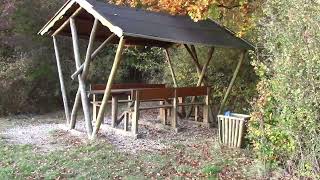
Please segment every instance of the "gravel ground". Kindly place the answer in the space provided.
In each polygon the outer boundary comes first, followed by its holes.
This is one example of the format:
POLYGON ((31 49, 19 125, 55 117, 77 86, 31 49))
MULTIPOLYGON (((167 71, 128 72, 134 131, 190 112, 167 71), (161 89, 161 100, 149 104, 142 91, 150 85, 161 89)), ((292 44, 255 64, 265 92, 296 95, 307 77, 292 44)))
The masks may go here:
MULTIPOLYGON (((139 124, 139 133, 142 135, 141 138, 137 139, 117 133, 110 128, 111 121, 110 117, 106 117, 100 131, 99 139, 106 139, 121 151, 128 152, 134 154, 144 151, 159 151, 170 147, 173 143, 191 143, 211 139, 216 136, 216 131, 213 129, 203 128, 190 121, 182 120, 178 121, 181 132, 177 133, 169 128, 164 128, 157 119, 158 111, 149 111, 142 114, 139 124)), ((23 117, 10 117, 10 119, 0 119, 3 124, 9 123, 14 124, 3 129, 0 128, 0 136, 8 142, 14 144, 29 144, 34 146, 38 150, 46 152, 68 148, 74 145, 82 144, 88 142, 88 138, 85 131, 84 119, 80 116, 75 130, 68 130, 67 126, 63 123, 63 113, 59 112, 58 114, 52 114, 37 116, 38 115, 23 117)), ((119 127, 120 129, 123 125, 121 123, 119 127)))

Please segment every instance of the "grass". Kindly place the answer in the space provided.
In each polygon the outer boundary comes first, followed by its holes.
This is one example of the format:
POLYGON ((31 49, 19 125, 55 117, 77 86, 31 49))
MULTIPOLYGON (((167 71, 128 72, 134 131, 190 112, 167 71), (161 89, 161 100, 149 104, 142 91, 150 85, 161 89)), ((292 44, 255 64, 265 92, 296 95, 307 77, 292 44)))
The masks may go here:
POLYGON ((244 172, 254 169, 250 160, 245 158, 248 163, 242 163, 244 155, 242 152, 231 150, 224 150, 214 144, 202 143, 190 145, 177 144, 170 149, 159 152, 145 152, 133 155, 118 151, 111 145, 106 142, 102 142, 83 145, 62 151, 55 151, 48 154, 44 154, 36 153, 32 146, 10 145, 0 139, 0 179, 91 179, 148 179, 152 178, 159 179, 171 178, 169 179, 202 178, 216 179, 219 173, 221 177, 228 177, 229 175, 237 174, 237 178, 247 178, 252 179, 256 177, 246 177, 244 172), (238 172, 234 172, 235 170, 229 167, 236 167, 238 172), (240 162, 242 166, 238 166, 240 162), (238 177, 239 173, 241 177, 238 177))
MULTIPOLYGON (((75 145, 68 149, 46 153, 39 153, 36 147, 28 145, 16 145, 8 144, 5 140, 0 138, 0 180, 13 179, 128 179, 132 180, 151 179, 215 179, 219 178, 224 179, 262 179, 259 175, 264 174, 260 166, 256 166, 257 162, 252 159, 246 151, 242 151, 221 147, 216 141, 210 140, 204 140, 197 142, 182 143, 170 142, 165 141, 171 148, 159 151, 151 152, 141 152, 134 155, 119 151, 106 141, 100 140, 94 143, 84 144, 83 143, 75 145)), ((52 136, 59 142, 63 140, 53 133, 52 136)), ((67 144, 72 144, 72 140, 67 139, 67 144)), ((0 130, 6 128, 9 126, 1 126, 0 130)), ((16 126, 13 122, 10 126, 16 126)))

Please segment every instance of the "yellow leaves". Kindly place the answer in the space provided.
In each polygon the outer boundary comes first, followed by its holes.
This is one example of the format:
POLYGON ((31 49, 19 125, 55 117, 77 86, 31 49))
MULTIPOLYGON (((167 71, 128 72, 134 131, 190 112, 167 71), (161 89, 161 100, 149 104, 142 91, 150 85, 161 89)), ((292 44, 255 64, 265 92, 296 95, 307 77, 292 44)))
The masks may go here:
POLYGON ((145 5, 147 9, 153 11, 161 11, 169 13, 175 15, 184 15, 189 14, 193 19, 198 20, 203 19, 207 17, 208 10, 210 5, 214 2, 216 1, 213 0, 111 0, 108 2, 113 3, 119 5, 127 5, 132 7, 136 7, 139 4, 145 5))
POLYGON ((148 10, 153 11, 160 12, 164 12, 168 13, 172 15, 188 15, 195 21, 203 20, 209 17, 209 13, 211 18, 216 19, 220 19, 220 17, 228 16, 226 12, 230 12, 234 14, 237 18, 231 18, 231 19, 237 27, 237 37, 243 37, 252 27, 251 13, 257 8, 254 3, 247 0, 107 0, 111 3, 119 5, 125 5, 133 7, 142 7, 148 10))

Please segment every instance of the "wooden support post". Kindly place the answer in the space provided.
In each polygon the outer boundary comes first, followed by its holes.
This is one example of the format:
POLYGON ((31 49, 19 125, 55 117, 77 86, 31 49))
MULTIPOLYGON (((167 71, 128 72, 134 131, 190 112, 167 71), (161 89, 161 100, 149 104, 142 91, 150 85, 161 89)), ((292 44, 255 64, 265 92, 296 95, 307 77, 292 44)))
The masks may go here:
POLYGON ((195 120, 196 122, 200 122, 199 111, 199 107, 200 106, 196 105, 194 107, 194 112, 195 120))
POLYGON ((67 95, 65 87, 65 83, 64 82, 62 70, 61 66, 60 57, 59 51, 57 43, 56 38, 57 37, 53 36, 53 40, 55 53, 57 66, 59 77, 61 91, 64 107, 65 113, 67 124, 71 123, 70 122, 70 113, 68 104, 67 95))
POLYGON ((96 94, 93 94, 93 98, 92 107, 93 114, 92 119, 93 117, 93 122, 97 121, 96 120, 97 113, 96 98, 96 94))
POLYGON ((140 113, 139 110, 140 103, 139 96, 139 91, 136 91, 135 98, 134 109, 132 121, 132 134, 136 136, 137 134, 138 136, 138 122, 140 113))
MULTIPOLYGON (((163 125, 167 125, 167 112, 166 108, 160 108, 159 113, 160 118, 163 124, 163 125)), ((165 105, 165 101, 160 101, 160 105, 163 106, 161 105, 165 105)))
POLYGON ((116 122, 118 118, 118 97, 116 96, 112 96, 112 108, 111 106, 112 112, 112 123, 111 125, 114 129, 116 126, 116 122))
POLYGON ((209 86, 207 89, 207 96, 205 98, 205 104, 203 110, 203 123, 208 124, 209 124, 209 111, 210 103, 211 89, 209 86))
MULTIPOLYGON (((96 34, 99 21, 97 20, 99 19, 95 19, 91 32, 87 49, 84 65, 84 69, 82 73, 82 75, 78 74, 79 84, 78 92, 77 92, 72 112, 71 118, 70 129, 74 129, 75 128, 76 120, 76 114, 77 114, 80 102, 80 97, 81 95, 81 99, 84 99, 82 89, 81 91, 80 80, 81 78, 82 80, 81 84, 84 83, 84 89, 85 87, 85 81, 87 78, 87 76, 91 59, 92 50, 95 39, 96 34)), ((75 20, 71 17, 70 22, 74 46, 75 55, 76 63, 77 69, 79 69, 81 64, 79 51, 78 42, 77 31, 75 23, 75 20)), ((85 117, 90 119, 90 124, 88 120, 87 118, 86 120, 88 133, 92 134, 92 125, 90 115, 90 113, 88 117, 85 112, 85 117)), ((82 105, 85 106, 87 105, 83 105, 84 101, 82 100, 82 105)), ((87 107, 83 107, 83 109, 87 109, 87 107)))
POLYGON ((175 72, 173 68, 171 59, 169 53, 168 49, 165 49, 164 51, 166 56, 167 62, 169 65, 169 66, 171 73, 174 84, 174 87, 178 87, 176 77, 175 72))
MULTIPOLYGON (((83 109, 85 117, 87 133, 89 137, 92 133, 92 126, 89 107, 89 101, 86 92, 86 87, 85 82, 81 76, 79 74, 78 78, 79 82, 79 88, 81 96, 82 104, 83 109)), ((75 59, 77 69, 79 68, 81 64, 80 57, 79 48, 77 31, 75 21, 72 17, 70 20, 70 24, 72 35, 73 46, 75 59)))
POLYGON ((178 98, 176 92, 176 90, 174 91, 175 95, 174 93, 173 105, 172 112, 173 110, 171 126, 175 129, 177 129, 177 116, 178 102, 178 98))
MULTIPOLYGON (((186 110, 184 106, 181 106, 179 110, 181 114, 181 115, 184 119, 186 116, 186 110)), ((178 100, 180 101, 177 101, 181 104, 184 104, 185 102, 185 97, 179 97, 178 100)))
POLYGON ((222 112, 227 99, 230 93, 235 81, 241 66, 246 56, 247 52, 248 51, 243 51, 245 52, 242 52, 238 63, 233 75, 232 79, 230 83, 223 99, 220 106, 218 113, 219 115, 222 112))
POLYGON ((116 54, 112 69, 110 74, 108 80, 104 95, 101 106, 99 111, 95 129, 92 135, 93 140, 97 135, 104 117, 103 117, 105 113, 107 105, 107 102, 110 97, 112 84, 116 74, 121 61, 121 58, 125 41, 124 37, 122 36, 119 43, 116 54))
POLYGON ((128 112, 125 113, 124 122, 124 130, 127 131, 129 130, 129 123, 130 113, 128 112))
MULTIPOLYGON (((91 57, 91 61, 95 60, 94 59, 103 48, 115 37, 115 34, 110 35, 101 45, 100 43, 100 46, 92 53, 91 57)), ((84 65, 83 63, 78 70, 73 74, 72 73, 71 79, 73 79, 73 80, 83 71, 84 65)))

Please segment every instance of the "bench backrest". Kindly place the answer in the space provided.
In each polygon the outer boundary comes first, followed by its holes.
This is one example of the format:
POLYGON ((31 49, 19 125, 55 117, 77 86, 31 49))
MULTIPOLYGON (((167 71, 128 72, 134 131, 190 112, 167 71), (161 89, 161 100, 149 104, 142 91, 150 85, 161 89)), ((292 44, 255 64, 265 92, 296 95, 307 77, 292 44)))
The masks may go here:
POLYGON ((183 97, 200 96, 204 96, 208 95, 209 91, 209 88, 207 87, 184 87, 180 88, 165 88, 145 89, 137 89, 132 91, 132 96, 134 100, 135 98, 137 93, 139 96, 139 100, 144 101, 150 100, 165 99, 174 98, 175 96, 178 97, 183 97))
POLYGON ((136 95, 139 94, 139 100, 144 101, 151 100, 164 99, 173 98, 174 96, 174 88, 158 88, 154 89, 141 89, 133 90, 133 94, 132 95, 133 99, 136 99, 136 95))
MULTIPOLYGON (((164 88, 167 86, 164 84, 150 84, 134 83, 126 83, 124 84, 114 84, 112 85, 112 89, 132 89, 149 88, 164 88)), ((93 91, 104 90, 106 89, 106 85, 104 84, 93 84, 90 86, 90 90, 93 91)))
POLYGON ((199 96, 203 96, 208 95, 209 91, 208 93, 208 87, 203 86, 201 87, 186 87, 176 88, 176 93, 177 97, 182 97, 199 96))

